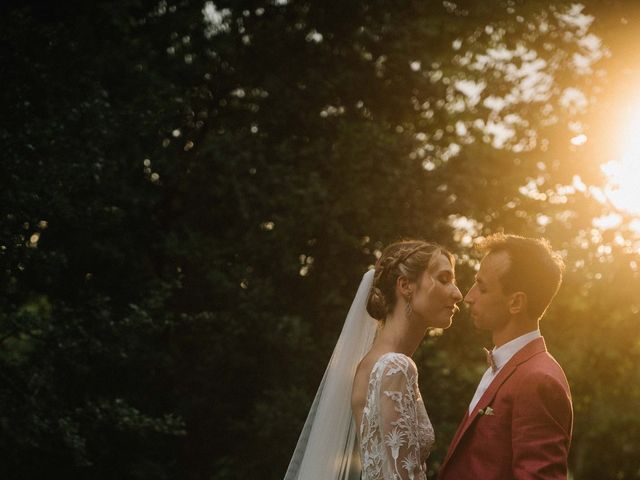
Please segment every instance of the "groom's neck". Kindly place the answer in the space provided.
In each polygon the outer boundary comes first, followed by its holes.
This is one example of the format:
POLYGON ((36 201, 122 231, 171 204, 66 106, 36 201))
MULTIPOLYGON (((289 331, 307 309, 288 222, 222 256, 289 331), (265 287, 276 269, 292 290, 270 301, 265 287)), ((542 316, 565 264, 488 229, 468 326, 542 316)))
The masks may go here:
POLYGON ((531 320, 528 318, 524 317, 522 318, 513 318, 500 329, 494 330, 492 332, 492 339, 495 347, 497 348, 519 337, 539 328, 538 320, 531 320))

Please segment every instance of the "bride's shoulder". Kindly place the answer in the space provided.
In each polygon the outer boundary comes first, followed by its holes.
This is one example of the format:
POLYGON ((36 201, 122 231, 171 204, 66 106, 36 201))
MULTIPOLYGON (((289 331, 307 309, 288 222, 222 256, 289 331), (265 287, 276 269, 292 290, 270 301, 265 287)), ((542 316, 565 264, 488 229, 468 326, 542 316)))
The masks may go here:
POLYGON ((375 355, 371 352, 363 358, 357 367, 354 380, 354 384, 364 386, 370 382, 375 377, 382 375, 388 375, 400 372, 412 375, 417 375, 417 368, 415 363, 412 358, 402 353, 396 352, 387 352, 375 355))
POLYGON ((371 376, 386 376, 398 373, 402 373, 406 375, 417 375, 417 367, 412 358, 402 353, 396 352, 386 352, 372 360, 372 365, 370 369, 371 376))

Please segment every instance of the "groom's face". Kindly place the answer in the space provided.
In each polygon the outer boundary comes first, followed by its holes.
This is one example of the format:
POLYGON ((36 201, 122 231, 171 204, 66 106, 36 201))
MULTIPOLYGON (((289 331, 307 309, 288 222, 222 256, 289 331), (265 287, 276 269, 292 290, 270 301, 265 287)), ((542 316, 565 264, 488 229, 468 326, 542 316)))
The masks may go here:
POLYGON ((510 264, 510 259, 506 251, 487 254, 482 261, 474 283, 464 299, 468 306, 475 326, 480 329, 495 331, 504 327, 509 320, 509 296, 504 293, 501 281, 502 276, 507 272, 510 264))

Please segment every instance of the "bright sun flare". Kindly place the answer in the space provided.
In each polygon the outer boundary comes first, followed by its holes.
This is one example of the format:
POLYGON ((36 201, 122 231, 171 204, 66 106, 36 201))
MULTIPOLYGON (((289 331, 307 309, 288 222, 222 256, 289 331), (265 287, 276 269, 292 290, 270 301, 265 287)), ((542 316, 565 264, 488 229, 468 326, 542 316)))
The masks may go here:
POLYGON ((640 104, 639 109, 635 109, 629 117, 616 140, 620 142, 621 152, 621 157, 605 164, 601 167, 608 178, 608 184, 605 189, 605 193, 614 206, 629 213, 640 215, 640 104))

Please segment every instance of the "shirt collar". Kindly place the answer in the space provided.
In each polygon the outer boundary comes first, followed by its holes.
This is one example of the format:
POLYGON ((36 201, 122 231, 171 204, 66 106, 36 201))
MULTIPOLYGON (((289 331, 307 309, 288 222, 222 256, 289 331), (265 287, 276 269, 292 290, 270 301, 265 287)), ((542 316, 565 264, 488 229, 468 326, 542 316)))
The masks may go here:
POLYGON ((497 369, 501 369, 516 353, 533 340, 542 336, 540 330, 538 329, 518 337, 508 342, 497 348, 494 347, 492 354, 497 369))

